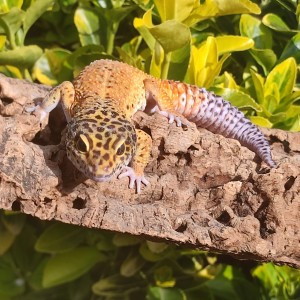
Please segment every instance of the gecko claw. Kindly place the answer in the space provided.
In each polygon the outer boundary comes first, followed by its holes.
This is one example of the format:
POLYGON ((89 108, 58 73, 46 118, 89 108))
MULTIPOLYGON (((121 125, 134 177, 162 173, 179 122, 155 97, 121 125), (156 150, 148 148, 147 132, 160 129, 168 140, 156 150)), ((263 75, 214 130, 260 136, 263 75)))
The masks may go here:
POLYGON ((133 168, 127 166, 122 170, 126 170, 117 177, 120 179, 128 176, 129 178, 129 188, 133 189, 136 183, 136 188, 138 195, 141 191, 141 184, 142 182, 145 186, 149 185, 150 182, 143 176, 145 175, 137 175, 134 170, 133 168))
POLYGON ((179 116, 173 114, 166 111, 159 111, 159 115, 160 114, 164 116, 169 119, 169 124, 172 124, 175 120, 176 125, 181 128, 182 124, 185 124, 179 116))

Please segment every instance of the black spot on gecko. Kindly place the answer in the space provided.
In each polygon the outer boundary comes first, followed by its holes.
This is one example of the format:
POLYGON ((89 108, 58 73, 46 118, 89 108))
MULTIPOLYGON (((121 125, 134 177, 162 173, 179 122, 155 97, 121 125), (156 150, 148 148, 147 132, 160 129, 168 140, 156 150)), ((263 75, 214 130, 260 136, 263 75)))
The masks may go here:
POLYGON ((96 133, 95 136, 98 140, 102 140, 102 135, 98 133, 96 133))
POLYGON ((97 131, 100 132, 104 132, 104 127, 97 127, 97 131))

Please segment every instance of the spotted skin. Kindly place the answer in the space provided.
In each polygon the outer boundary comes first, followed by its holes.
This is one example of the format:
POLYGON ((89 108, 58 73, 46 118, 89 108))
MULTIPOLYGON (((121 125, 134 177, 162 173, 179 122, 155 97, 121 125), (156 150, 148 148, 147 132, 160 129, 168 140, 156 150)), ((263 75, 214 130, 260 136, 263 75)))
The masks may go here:
POLYGON ((144 170, 149 160, 152 143, 151 137, 143 131, 135 128, 132 122, 132 116, 139 110, 145 110, 147 103, 147 111, 152 113, 156 111, 166 116, 170 123, 175 122, 179 126, 190 121, 195 123, 199 126, 238 140, 254 151, 271 166, 276 166, 271 157, 269 145, 258 128, 245 118, 243 114, 223 99, 195 86, 173 81, 156 79, 137 69, 121 62, 106 60, 98 60, 86 67, 75 79, 72 83, 67 81, 54 88, 45 98, 41 104, 35 108, 35 112, 42 119, 61 102, 67 120, 66 147, 68 157, 76 167, 88 177, 96 181, 106 181, 117 175, 121 177, 128 176, 130 180, 129 185, 130 189, 136 186, 138 194, 141 190, 141 183, 148 185, 148 181, 144 176, 144 170))

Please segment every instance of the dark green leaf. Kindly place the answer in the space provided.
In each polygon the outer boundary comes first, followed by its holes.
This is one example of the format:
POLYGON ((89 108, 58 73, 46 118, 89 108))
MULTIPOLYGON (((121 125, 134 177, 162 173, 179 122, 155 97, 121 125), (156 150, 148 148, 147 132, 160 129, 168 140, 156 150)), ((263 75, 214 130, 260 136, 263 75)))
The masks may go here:
POLYGON ((90 270, 96 263, 107 258, 94 248, 90 247, 81 247, 73 250, 55 255, 48 260, 45 266, 42 284, 46 288, 62 284, 63 283, 69 282, 79 277, 90 270))
POLYGON ((79 226, 70 225, 62 223, 55 223, 47 228, 42 234, 37 241, 35 245, 35 249, 40 252, 51 253, 58 253, 68 251, 74 248, 79 245, 82 241, 84 237, 82 228, 78 227, 79 226))

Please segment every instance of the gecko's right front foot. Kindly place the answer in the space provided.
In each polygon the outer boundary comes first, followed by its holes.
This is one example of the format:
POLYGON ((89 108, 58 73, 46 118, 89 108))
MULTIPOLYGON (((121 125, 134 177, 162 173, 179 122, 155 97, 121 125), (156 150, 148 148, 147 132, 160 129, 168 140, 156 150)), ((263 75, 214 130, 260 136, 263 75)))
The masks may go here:
POLYGON ((127 166, 122 169, 126 171, 122 173, 117 177, 120 179, 128 176, 129 178, 129 188, 133 189, 136 184, 136 190, 138 194, 141 192, 141 183, 142 183, 146 186, 150 184, 150 182, 145 178, 144 174, 140 175, 136 174, 136 173, 133 168, 127 166))

